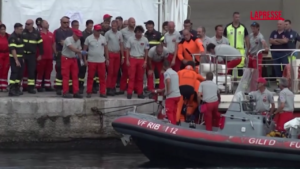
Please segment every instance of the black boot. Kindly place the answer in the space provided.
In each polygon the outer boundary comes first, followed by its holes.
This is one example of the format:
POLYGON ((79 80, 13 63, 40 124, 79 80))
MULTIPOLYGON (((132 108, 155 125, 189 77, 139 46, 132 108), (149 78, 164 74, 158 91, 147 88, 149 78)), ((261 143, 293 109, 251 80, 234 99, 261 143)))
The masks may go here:
POLYGON ((107 89, 107 94, 108 96, 112 96, 112 89, 108 88, 107 89))
POLYGON ((73 98, 83 98, 83 96, 81 94, 77 93, 73 95, 73 98))
POLYGON ((16 92, 16 88, 15 90, 16 86, 15 84, 10 84, 9 87, 9 91, 8 96, 18 96, 16 92))
POLYGON ((84 88, 84 82, 79 82, 79 94, 83 94, 84 88))
POLYGON ((115 96, 116 92, 116 88, 112 88, 114 89, 111 89, 111 96, 115 96))
POLYGON ((19 95, 23 95, 23 92, 21 90, 21 85, 20 84, 16 84, 16 94, 19 95))
POLYGON ((73 98, 73 96, 71 94, 67 93, 65 94, 63 94, 63 98, 73 98))
POLYGON ((38 91, 39 93, 44 91, 43 88, 42 89, 41 87, 37 89, 37 93, 38 91))
POLYGON ((62 95, 62 86, 56 86, 56 94, 58 95, 62 95))
POLYGON ((29 85, 28 88, 28 93, 32 94, 36 94, 35 87, 36 86, 29 85))
POLYGON ((50 92, 54 91, 55 90, 51 87, 45 87, 45 91, 50 92))

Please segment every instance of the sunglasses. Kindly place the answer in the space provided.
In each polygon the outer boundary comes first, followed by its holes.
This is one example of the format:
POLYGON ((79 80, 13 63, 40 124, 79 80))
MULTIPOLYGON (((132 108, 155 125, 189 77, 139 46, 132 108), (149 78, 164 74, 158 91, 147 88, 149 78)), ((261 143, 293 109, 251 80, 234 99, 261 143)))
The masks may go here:
POLYGON ((32 24, 33 23, 24 23, 28 26, 32 24))
POLYGON ((71 23, 69 22, 62 22, 65 24, 71 23))

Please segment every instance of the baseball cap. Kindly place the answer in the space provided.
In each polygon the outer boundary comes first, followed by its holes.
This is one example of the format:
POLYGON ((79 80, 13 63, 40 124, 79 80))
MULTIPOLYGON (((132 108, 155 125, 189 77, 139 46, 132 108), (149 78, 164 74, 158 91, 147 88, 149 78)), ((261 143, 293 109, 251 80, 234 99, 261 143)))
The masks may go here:
POLYGON ((76 29, 72 29, 73 33, 78 37, 82 37, 82 32, 80 30, 76 29))
POLYGON ((150 24, 154 25, 154 22, 151 20, 149 20, 146 22, 143 23, 147 25, 150 24))
POLYGON ((110 19, 112 16, 108 14, 106 14, 103 16, 103 20, 110 19))
POLYGON ((259 28, 260 26, 257 22, 253 22, 250 26, 252 27, 256 27, 259 28))
POLYGON ((266 84, 268 82, 265 80, 266 79, 261 77, 257 79, 257 82, 260 83, 266 84))
POLYGON ((97 24, 98 25, 94 25, 94 30, 97 31, 98 31, 102 29, 101 25, 97 24))

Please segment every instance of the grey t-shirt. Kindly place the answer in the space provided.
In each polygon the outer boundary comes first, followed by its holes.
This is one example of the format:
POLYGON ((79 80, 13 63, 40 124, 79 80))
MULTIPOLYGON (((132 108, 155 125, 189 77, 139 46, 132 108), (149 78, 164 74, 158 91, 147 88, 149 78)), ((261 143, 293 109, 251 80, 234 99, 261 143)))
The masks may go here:
POLYGON ((166 94, 166 98, 174 98, 179 97, 181 96, 179 88, 179 78, 177 72, 176 72, 171 68, 167 69, 164 73, 164 80, 166 91, 165 96, 166 94), (166 79, 170 79, 170 86, 169 93, 167 93, 167 88, 166 79))
POLYGON ((155 46, 151 48, 148 53, 148 57, 152 59, 151 60, 155 62, 159 62, 167 58, 169 54, 168 49, 165 47, 163 47, 163 51, 161 55, 158 55, 156 51, 156 46, 155 46))
POLYGON ((264 36, 260 33, 256 36, 255 37, 253 33, 252 32, 249 36, 250 44, 250 51, 249 49, 250 54, 256 56, 256 54, 259 50, 263 49, 263 44, 261 43, 265 41, 264 36))
POLYGON ((79 40, 75 41, 72 35, 71 37, 67 37, 64 42, 64 45, 62 51, 62 55, 69 58, 74 58, 76 57, 76 53, 71 50, 71 48, 70 50, 68 46, 72 45, 75 48, 81 50, 81 41, 79 40))
POLYGON ((129 38, 126 45, 126 48, 130 49, 130 56, 133 57, 137 58, 144 57, 145 53, 145 49, 149 49, 149 45, 148 41, 146 37, 142 36, 141 39, 138 40, 135 36, 133 36, 129 38))
POLYGON ((125 47, 127 43, 127 42, 130 37, 135 35, 134 31, 130 31, 128 27, 123 28, 120 32, 122 33, 124 44, 125 47))
POLYGON ((270 104, 273 104, 274 102, 273 94, 268 90, 266 89, 262 92, 259 91, 259 90, 249 93, 252 97, 253 96, 256 101, 256 111, 258 112, 262 112, 269 111, 270 109, 270 104))
POLYGON ((112 52, 119 52, 120 50, 120 43, 123 43, 123 37, 121 32, 119 31, 118 30, 115 34, 111 29, 105 33, 105 37, 107 42, 108 50, 112 52))
POLYGON ((294 110, 294 95, 288 88, 284 88, 284 89, 280 91, 278 99, 278 107, 279 107, 281 103, 285 103, 285 105, 283 109, 283 111, 289 112, 293 112, 294 110))
POLYGON ((241 56, 240 52, 235 48, 229 45, 224 44, 220 44, 215 47, 215 55, 222 56, 218 58, 223 58, 224 62, 225 60, 225 56, 229 56, 231 57, 227 57, 227 61, 231 61, 235 59, 240 58, 241 56))
POLYGON ((180 42, 181 40, 181 36, 179 32, 178 31, 174 31, 171 35, 168 31, 164 36, 164 42, 169 52, 173 54, 175 51, 176 44, 180 42))
POLYGON ((105 46, 107 45, 106 38, 104 36, 100 35, 101 36, 97 39, 93 34, 89 36, 86 39, 84 44, 88 46, 88 61, 90 62, 101 63, 105 62, 105 56, 104 58, 105 50, 105 46))
POLYGON ((200 82, 202 83, 200 85, 198 91, 202 93, 202 100, 207 103, 210 103, 218 101, 218 96, 219 90, 217 84, 212 81, 207 80, 207 81, 200 82))
POLYGON ((211 39, 211 43, 215 44, 216 45, 225 44, 230 45, 229 42, 229 40, 225 37, 223 35, 221 39, 217 39, 216 36, 213 36, 211 39))

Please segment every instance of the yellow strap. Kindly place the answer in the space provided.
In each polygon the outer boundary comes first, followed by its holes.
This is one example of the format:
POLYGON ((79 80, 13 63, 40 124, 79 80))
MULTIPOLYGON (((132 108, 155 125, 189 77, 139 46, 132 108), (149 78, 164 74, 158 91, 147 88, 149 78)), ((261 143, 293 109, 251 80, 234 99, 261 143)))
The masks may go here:
MULTIPOLYGON (((17 57, 22 57, 24 55, 21 55, 17 54, 17 57)), ((11 54, 8 55, 11 57, 13 57, 13 55, 11 54)))
POLYGON ((156 45, 160 44, 162 42, 158 41, 150 41, 149 44, 156 45))
POLYGON ((12 43, 8 45, 10 46, 8 47, 13 47, 20 48, 24 47, 24 44, 16 45, 18 44, 12 43))
POLYGON ((33 40, 23 39, 23 42, 34 44, 38 44, 43 42, 43 40, 42 39, 37 41, 38 40, 33 40))

